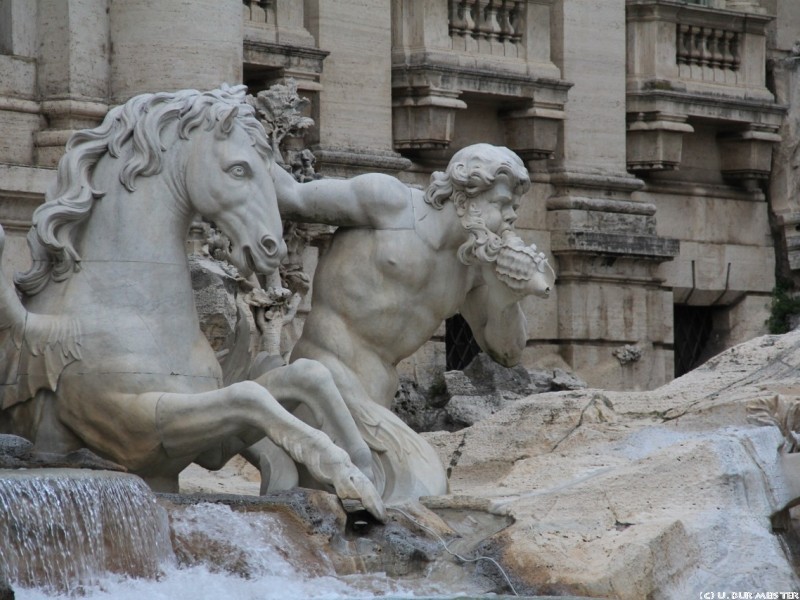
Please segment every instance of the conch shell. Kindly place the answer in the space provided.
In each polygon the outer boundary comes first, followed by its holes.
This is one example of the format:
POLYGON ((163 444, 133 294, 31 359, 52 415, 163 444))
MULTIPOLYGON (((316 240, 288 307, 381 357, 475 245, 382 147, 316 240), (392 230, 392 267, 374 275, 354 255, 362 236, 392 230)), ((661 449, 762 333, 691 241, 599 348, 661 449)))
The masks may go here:
POLYGON ((522 295, 534 294, 544 297, 548 295, 555 279, 555 275, 544 254, 538 251, 534 243, 528 246, 517 236, 508 230, 503 237, 503 244, 498 254, 495 265, 495 272, 500 280, 514 291, 522 295))

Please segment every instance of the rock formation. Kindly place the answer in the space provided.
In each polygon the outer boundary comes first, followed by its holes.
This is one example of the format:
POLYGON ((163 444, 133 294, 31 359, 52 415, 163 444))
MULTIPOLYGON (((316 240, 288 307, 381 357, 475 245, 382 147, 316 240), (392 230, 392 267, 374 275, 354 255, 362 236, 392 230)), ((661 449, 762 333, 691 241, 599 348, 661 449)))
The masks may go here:
POLYGON ((799 586, 792 549, 796 535, 790 511, 783 509, 794 499, 793 482, 782 465, 789 447, 779 427, 754 424, 747 406, 765 411, 774 395, 797 393, 797 374, 800 363, 800 331, 780 336, 766 336, 728 350, 694 371, 653 392, 568 391, 530 396, 460 432, 424 434, 448 466, 451 496, 437 499, 431 507, 463 502, 465 496, 487 502, 490 512, 513 517, 515 523, 485 543, 481 550, 504 564, 520 594, 571 594, 626 600, 653 598, 681 600, 700 597, 700 593, 739 590, 754 592, 797 590, 799 586))

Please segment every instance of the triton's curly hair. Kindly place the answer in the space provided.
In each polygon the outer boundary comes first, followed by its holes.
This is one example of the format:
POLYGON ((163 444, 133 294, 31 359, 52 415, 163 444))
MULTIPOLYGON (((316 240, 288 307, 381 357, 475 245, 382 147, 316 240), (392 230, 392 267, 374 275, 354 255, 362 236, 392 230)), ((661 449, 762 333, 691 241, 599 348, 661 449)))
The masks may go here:
POLYGON ((471 234, 471 239, 459 248, 458 255, 463 264, 472 264, 475 257, 487 263, 495 260, 502 244, 499 237, 487 229, 478 211, 468 210, 468 200, 492 188, 498 176, 503 175, 508 177, 515 195, 520 196, 527 192, 531 185, 527 169, 521 159, 508 148, 479 143, 463 148, 454 154, 445 172, 434 172, 425 194, 425 201, 435 208, 442 209, 446 200, 451 200, 462 217, 462 224, 471 234))
POLYGON ((431 181, 425 193, 425 201, 438 209, 450 198, 457 206, 463 205, 467 198, 471 198, 491 188, 499 175, 506 175, 511 182, 515 193, 520 196, 530 189, 530 181, 527 169, 521 159, 509 149, 484 143, 480 143, 465 147, 454 154, 445 172, 434 172, 431 176, 431 181))
POLYGON ((162 170, 166 129, 174 123, 177 127, 177 139, 187 139, 193 129, 202 126, 224 138, 229 134, 235 123, 244 128, 259 153, 267 160, 271 160, 272 152, 263 127, 257 119, 254 108, 246 103, 246 86, 223 87, 206 93, 187 89, 173 93, 142 94, 109 111, 101 125, 94 129, 79 131, 72 135, 67 145, 67 151, 58 164, 56 184, 47 191, 44 203, 34 211, 33 224, 27 238, 33 263, 29 271, 15 275, 15 285, 29 297, 42 290, 49 280, 62 281, 79 269, 81 259, 74 246, 75 231, 88 219, 95 201, 105 194, 93 186, 93 169, 105 154, 123 160, 119 173, 120 183, 129 191, 134 191, 136 178, 156 175, 162 170))

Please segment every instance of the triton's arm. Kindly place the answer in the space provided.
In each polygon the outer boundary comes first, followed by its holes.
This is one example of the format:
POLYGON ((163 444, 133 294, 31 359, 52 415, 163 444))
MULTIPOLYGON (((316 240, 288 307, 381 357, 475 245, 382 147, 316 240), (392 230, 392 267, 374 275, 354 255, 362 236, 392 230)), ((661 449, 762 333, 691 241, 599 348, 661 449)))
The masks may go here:
POLYGON ((395 178, 387 175, 373 173, 362 175, 349 179, 321 179, 301 184, 297 182, 277 164, 273 164, 272 171, 281 216, 291 220, 349 227, 366 227, 376 229, 413 229, 413 212, 411 204, 411 189, 395 178))
POLYGON ((476 340, 483 351, 487 353, 493 360, 507 367, 518 364, 527 341, 527 322, 518 302, 520 298, 495 277, 492 266, 484 266, 484 283, 472 289, 468 294, 460 310, 462 315, 468 323, 476 340))

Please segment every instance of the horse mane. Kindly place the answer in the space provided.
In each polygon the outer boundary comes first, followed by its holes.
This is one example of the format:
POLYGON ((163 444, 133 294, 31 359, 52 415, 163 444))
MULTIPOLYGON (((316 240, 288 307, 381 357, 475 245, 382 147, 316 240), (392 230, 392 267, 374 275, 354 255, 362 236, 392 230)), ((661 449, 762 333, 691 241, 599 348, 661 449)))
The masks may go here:
POLYGON ((202 125, 208 132, 216 128, 217 136, 226 137, 236 122, 246 130, 257 150, 267 160, 272 160, 272 152, 263 127, 256 117, 255 109, 246 102, 246 86, 223 87, 219 89, 205 92, 184 90, 173 93, 142 94, 109 111, 101 125, 94 129, 78 131, 72 135, 67 144, 67 151, 58 163, 56 183, 45 193, 45 202, 33 212, 33 225, 27 237, 33 265, 27 272, 15 274, 15 284, 25 295, 32 296, 41 291, 50 280, 63 281, 79 270, 81 258, 75 248, 77 230, 90 216, 95 200, 102 198, 105 192, 94 188, 92 182, 93 168, 106 153, 123 162, 119 175, 120 183, 130 192, 134 192, 136 178, 156 175, 162 171, 163 154, 168 149, 163 142, 164 134, 169 124, 176 123, 179 139, 187 139, 192 131, 202 125))

